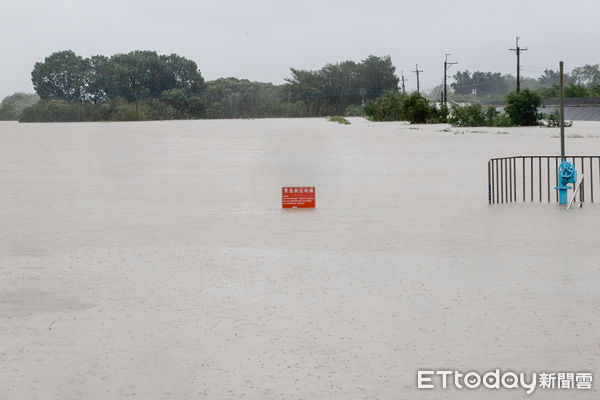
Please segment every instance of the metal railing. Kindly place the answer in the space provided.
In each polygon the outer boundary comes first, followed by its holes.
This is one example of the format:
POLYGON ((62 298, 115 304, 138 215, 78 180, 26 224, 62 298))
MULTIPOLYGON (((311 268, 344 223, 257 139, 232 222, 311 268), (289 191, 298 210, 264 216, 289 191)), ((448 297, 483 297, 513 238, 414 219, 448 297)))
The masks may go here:
MULTIPOLYGON (((488 162, 488 198, 489 204, 496 204, 516 202, 531 202, 535 201, 544 202, 558 202, 558 191, 553 188, 558 185, 558 167, 561 161, 561 156, 516 156, 512 157, 491 158, 488 162)), ((594 184, 595 180, 600 186, 600 156, 567 156, 566 161, 573 163, 578 173, 584 175, 578 195, 580 202, 594 202, 594 184)))

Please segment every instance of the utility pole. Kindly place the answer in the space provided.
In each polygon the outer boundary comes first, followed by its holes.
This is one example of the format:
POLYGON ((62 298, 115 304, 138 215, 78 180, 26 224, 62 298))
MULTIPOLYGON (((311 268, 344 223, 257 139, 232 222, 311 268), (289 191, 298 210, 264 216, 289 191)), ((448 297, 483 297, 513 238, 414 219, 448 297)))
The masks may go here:
POLYGON ((519 45, 519 37, 516 37, 516 48, 514 49, 508 49, 511 51, 515 51, 517 56, 517 86, 516 90, 518 94, 520 91, 520 53, 523 51, 527 51, 527 48, 520 48, 519 45))
POLYGON ((418 64, 416 64, 416 70, 412 72, 416 73, 417 83, 417 93, 421 92, 420 91, 419 84, 419 73, 424 71, 418 69, 418 64))
POLYGON ((565 146, 564 123, 564 78, 563 80, 564 64, 561 60, 559 64, 560 74, 560 126, 561 148, 561 161, 564 162, 565 160, 565 146))
POLYGON ((447 77, 448 79, 447 73, 448 67, 452 65, 458 64, 458 62, 448 62, 448 56, 451 54, 447 53, 445 54, 444 69, 444 75, 443 80, 444 84, 443 99, 443 103, 447 108, 447 77))
POLYGON ((402 93, 406 93, 405 88, 405 78, 403 74, 403 71, 401 71, 401 83, 402 81, 401 87, 402 93))

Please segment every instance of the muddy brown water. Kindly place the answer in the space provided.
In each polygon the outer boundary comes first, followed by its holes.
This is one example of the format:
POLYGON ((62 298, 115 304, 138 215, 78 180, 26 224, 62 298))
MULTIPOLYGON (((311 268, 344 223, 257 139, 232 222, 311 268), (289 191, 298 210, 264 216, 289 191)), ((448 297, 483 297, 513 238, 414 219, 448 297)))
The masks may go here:
MULTIPOLYGON (((557 128, 453 128, 445 125, 411 126, 404 123, 373 123, 354 117, 348 126, 317 119, 299 119, 46 124, 0 123, 0 364, 1 398, 78 399, 132 398, 155 399, 207 398, 214 399, 396 399, 401 398, 498 399, 526 397, 519 391, 417 391, 416 370, 433 369, 600 372, 600 207, 595 203, 567 212, 553 203, 487 205, 487 160, 492 157, 525 154, 557 154, 560 148, 557 128), (281 210, 281 186, 316 186, 316 210, 281 210)), ((567 152, 600 155, 600 122, 577 122, 567 130, 567 152)), ((597 398, 598 390, 572 392, 579 399, 597 398)), ((542 392, 546 399, 564 398, 564 391, 542 392)))

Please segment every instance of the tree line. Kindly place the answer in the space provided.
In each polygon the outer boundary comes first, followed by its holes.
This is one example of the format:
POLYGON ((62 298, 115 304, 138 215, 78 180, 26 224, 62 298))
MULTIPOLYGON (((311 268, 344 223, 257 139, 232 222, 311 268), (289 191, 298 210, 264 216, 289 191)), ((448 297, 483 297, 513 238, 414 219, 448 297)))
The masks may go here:
MULTIPOLYGON (((152 51, 136 51, 108 56, 98 55, 86 58, 67 50, 53 53, 42 62, 35 63, 32 73, 32 81, 37 95, 24 98, 22 93, 7 97, 0 105, 0 119, 19 119, 23 121, 94 121, 217 118, 308 117, 332 115, 363 115, 364 105, 386 93, 397 93, 399 80, 389 56, 370 56, 359 62, 347 61, 327 64, 318 70, 290 69, 290 74, 280 86, 265 82, 257 82, 229 77, 205 82, 195 62, 175 54, 160 55, 152 51)), ((450 85, 449 100, 473 102, 501 101, 516 87, 516 78, 509 74, 466 70, 456 72, 450 85)), ((574 68, 565 78, 565 96, 570 97, 600 97, 600 70, 598 64, 574 68)), ((522 78, 521 87, 534 91, 543 98, 558 97, 558 72, 547 68, 538 78, 522 78)), ((433 101, 439 100, 441 87, 437 87, 426 96, 433 101)))
MULTIPOLYGON (((516 78, 510 74, 502 74, 497 72, 467 71, 457 71, 453 76, 454 82, 450 85, 455 99, 460 100, 486 99, 501 98, 513 91, 516 86, 516 78)), ((565 96, 570 97, 600 97, 600 65, 588 65, 577 67, 564 76, 565 96)), ((525 77, 521 79, 521 87, 535 91, 542 97, 559 97, 559 72, 546 68, 538 78, 525 77)), ((438 87, 430 93, 430 98, 438 98, 441 89, 438 87)))
POLYGON ((347 61, 327 65, 316 71, 291 68, 291 75, 282 85, 231 78, 224 78, 205 82, 195 62, 175 54, 160 55, 152 51, 137 51, 109 56, 99 55, 85 58, 67 50, 53 53, 42 62, 36 63, 32 72, 32 83, 41 102, 22 110, 20 121, 77 121, 211 118, 241 118, 319 116, 345 113, 348 107, 360 107, 364 102, 377 97, 387 91, 397 91, 398 79, 389 56, 380 57, 370 56, 360 62, 347 61))

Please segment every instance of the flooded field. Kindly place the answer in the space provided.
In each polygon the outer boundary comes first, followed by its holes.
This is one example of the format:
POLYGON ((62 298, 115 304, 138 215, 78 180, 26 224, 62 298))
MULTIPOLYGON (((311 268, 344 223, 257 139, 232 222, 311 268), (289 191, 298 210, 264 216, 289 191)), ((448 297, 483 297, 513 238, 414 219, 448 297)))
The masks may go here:
MULTIPOLYGON (((490 157, 559 153, 558 128, 453 128, 446 125, 408 125, 404 123, 373 123, 355 117, 348 126, 321 119, 298 119, 46 124, 0 123, 0 399, 435 399, 527 398, 523 390, 417 390, 417 369, 506 370, 529 372, 594 372, 600 380, 600 205, 590 204, 566 212, 554 203, 487 205, 487 161, 490 157), (316 210, 281 210, 281 186, 316 186, 316 210)), ((567 154, 600 155, 600 122, 577 122, 567 130, 567 154)), ((536 397, 546 399, 595 399, 598 389, 586 391, 537 390, 536 397)))

